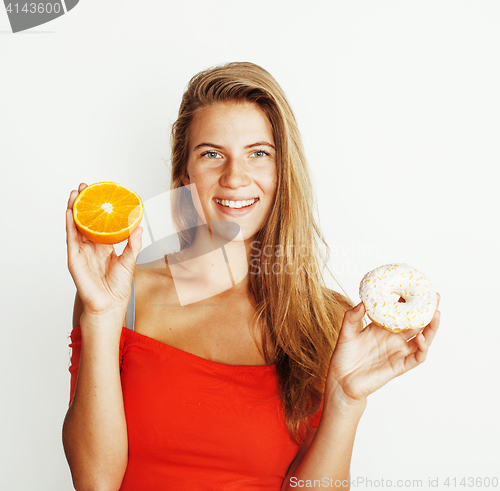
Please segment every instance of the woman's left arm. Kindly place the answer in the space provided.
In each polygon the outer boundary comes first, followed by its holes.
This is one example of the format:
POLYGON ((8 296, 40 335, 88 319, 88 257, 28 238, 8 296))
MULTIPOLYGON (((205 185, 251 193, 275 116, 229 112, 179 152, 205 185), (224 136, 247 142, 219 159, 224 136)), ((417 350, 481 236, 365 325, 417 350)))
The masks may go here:
POLYGON ((336 347, 331 360, 325 390, 322 416, 315 434, 307 440, 290 469, 283 484, 282 491, 290 491, 295 488, 306 487, 307 481, 311 481, 310 486, 316 484, 324 488, 349 490, 350 486, 350 465, 355 435, 357 426, 366 406, 367 396, 394 378, 419 365, 425 360, 428 349, 438 329, 440 314, 437 310, 430 324, 422 330, 408 330, 393 334, 371 323, 364 329, 359 331, 359 324, 365 312, 364 306, 361 302, 358 306, 346 312, 336 347))
POLYGON ((289 471, 283 484, 282 491, 290 491, 291 489, 308 487, 306 481, 311 481, 309 487, 313 486, 314 481, 323 488, 350 490, 350 464, 356 429, 361 416, 364 410, 365 402, 358 405, 329 404, 325 402, 320 423, 314 435, 309 442, 306 441, 289 471))

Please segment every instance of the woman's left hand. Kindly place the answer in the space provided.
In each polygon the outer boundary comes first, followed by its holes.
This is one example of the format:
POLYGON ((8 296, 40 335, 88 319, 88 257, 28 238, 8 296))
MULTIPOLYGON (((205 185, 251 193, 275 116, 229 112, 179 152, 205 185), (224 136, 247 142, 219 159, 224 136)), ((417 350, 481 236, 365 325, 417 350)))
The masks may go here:
MULTIPOLYGON (((325 390, 325 398, 334 398, 351 404, 366 403, 366 397, 384 385, 389 381, 415 367, 425 361, 428 349, 434 338, 439 325, 440 311, 436 311, 431 321, 423 330, 419 329, 408 330, 397 333, 390 332, 372 323, 360 331, 359 324, 365 313, 365 306, 361 303, 355 308, 348 310, 345 314, 337 344, 331 359, 325 390)), ((440 298, 438 293, 438 307, 440 298)))

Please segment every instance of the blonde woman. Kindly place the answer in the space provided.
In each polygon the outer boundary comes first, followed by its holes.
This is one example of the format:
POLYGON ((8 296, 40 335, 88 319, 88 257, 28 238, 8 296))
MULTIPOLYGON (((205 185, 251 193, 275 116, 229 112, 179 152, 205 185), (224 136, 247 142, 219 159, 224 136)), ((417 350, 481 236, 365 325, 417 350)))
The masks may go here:
MULTIPOLYGON (((312 187, 296 121, 280 86, 266 70, 252 63, 232 63, 206 70, 193 77, 183 97, 177 119, 172 128, 172 190, 195 184, 197 196, 177 204, 181 260, 206 253, 207 230, 199 224, 229 221, 239 224, 248 261, 248 275, 234 286, 210 298, 180 307, 168 256, 161 264, 135 265, 141 246, 141 226, 133 232, 120 258, 111 247, 86 240, 74 226, 71 210, 78 191, 71 191, 66 218, 69 268, 77 289, 71 338, 71 398, 63 429, 64 447, 76 490, 284 490, 315 482, 333 489, 349 489, 350 463, 357 425, 365 409, 367 396, 394 378, 423 362, 439 325, 439 311, 425 329, 393 334, 372 325, 360 329, 365 307, 361 303, 355 307, 344 297, 326 287, 321 273, 326 259, 319 248, 323 238, 315 220, 312 187), (136 308, 132 326, 125 314, 130 303, 136 308)), ((212 285, 219 281, 217 269, 208 265, 195 271, 183 267, 185 281, 201 276, 212 285)))

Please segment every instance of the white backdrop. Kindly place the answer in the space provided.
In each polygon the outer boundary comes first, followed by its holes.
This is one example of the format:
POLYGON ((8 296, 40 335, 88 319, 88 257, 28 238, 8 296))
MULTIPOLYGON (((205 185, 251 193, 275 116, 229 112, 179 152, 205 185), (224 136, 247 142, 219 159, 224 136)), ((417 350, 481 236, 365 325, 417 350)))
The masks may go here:
POLYGON ((461 478, 499 478, 498 363, 499 326, 494 295, 499 293, 494 276, 499 274, 498 184, 500 112, 500 3, 495 0, 463 1, 220 1, 147 2, 82 0, 71 12, 47 24, 12 35, 6 12, 0 9, 0 142, 2 234, 0 243, 2 260, 0 361, 1 385, 0 489, 46 491, 74 489, 62 445, 62 425, 69 403, 69 343, 75 287, 66 265, 65 214, 69 192, 82 182, 115 181, 133 189, 146 200, 168 189, 169 132, 187 81, 200 70, 228 61, 251 61, 265 67, 283 87, 298 120, 315 184, 321 226, 332 251, 330 265, 354 301, 363 274, 379 265, 401 260, 427 273, 442 296, 440 329, 425 363, 371 395, 357 432, 351 472, 360 490, 399 484, 406 489, 429 489, 429 477, 443 489, 458 489, 461 478))

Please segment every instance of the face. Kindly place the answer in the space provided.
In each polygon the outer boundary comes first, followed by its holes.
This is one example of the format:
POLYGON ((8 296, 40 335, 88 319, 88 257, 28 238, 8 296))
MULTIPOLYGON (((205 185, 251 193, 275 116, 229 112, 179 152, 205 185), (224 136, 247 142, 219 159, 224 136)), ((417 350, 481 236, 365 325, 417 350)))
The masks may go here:
POLYGON ((273 204, 277 183, 276 153, 271 124, 262 110, 258 105, 247 102, 228 102, 203 108, 195 117, 190 129, 189 154, 187 169, 188 178, 181 179, 185 185, 195 183, 205 217, 209 221, 232 221, 238 223, 241 228, 244 239, 251 239, 265 224, 273 204))

